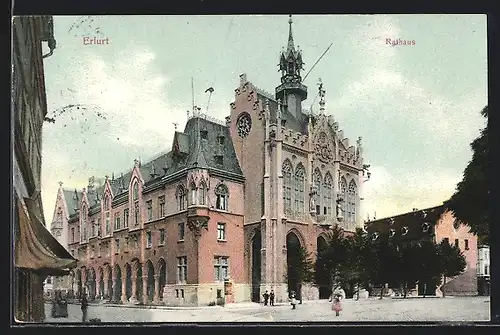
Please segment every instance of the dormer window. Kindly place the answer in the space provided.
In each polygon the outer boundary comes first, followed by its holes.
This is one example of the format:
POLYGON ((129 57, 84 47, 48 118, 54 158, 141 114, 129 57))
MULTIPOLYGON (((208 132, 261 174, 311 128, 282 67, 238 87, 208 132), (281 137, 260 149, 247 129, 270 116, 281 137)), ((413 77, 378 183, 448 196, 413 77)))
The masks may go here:
POLYGON ((137 201, 139 196, 139 191, 138 184, 139 183, 135 182, 133 188, 133 201, 137 201))
POLYGON ((140 221, 139 220, 139 214, 140 208, 139 210, 139 205, 138 201, 136 201, 134 207, 134 225, 137 226, 138 226, 140 221))
POLYGON ((88 212, 86 204, 84 204, 82 205, 81 214, 81 226, 80 230, 81 234, 81 242, 86 241, 87 239, 87 220, 88 212))
POLYGON ((228 207, 228 198, 229 194, 227 186, 223 184, 219 184, 216 189, 215 191, 216 195, 216 209, 221 210, 227 211, 228 207))
POLYGON ((213 158, 215 158, 215 163, 218 165, 223 165, 223 156, 221 155, 217 155, 213 158))
POLYGON ((206 130, 201 130, 200 133, 200 135, 203 140, 207 140, 208 138, 208 131, 206 130))

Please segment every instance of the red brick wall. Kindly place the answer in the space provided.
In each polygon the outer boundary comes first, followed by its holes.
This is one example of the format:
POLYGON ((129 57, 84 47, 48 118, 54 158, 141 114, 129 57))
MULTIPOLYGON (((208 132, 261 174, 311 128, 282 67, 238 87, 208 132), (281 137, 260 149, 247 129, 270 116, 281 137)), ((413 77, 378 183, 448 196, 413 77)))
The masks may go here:
POLYGON ((257 94, 250 83, 246 87, 240 86, 237 90, 233 107, 231 107, 230 119, 231 117, 230 130, 232 139, 239 162, 245 176, 246 181, 245 186, 245 223, 252 223, 259 222, 262 215, 261 196, 261 189, 263 181, 264 167, 264 148, 265 130, 263 122, 259 118, 259 113, 262 109, 261 103, 254 111, 254 105, 257 94), (238 117, 242 112, 246 112, 251 116, 252 122, 251 130, 249 134, 245 139, 241 139, 238 135, 236 125, 238 117))
POLYGON ((459 247, 466 259, 467 265, 466 269, 464 273, 455 278, 446 279, 449 281, 444 288, 446 294, 455 294, 466 295, 477 294, 477 277, 476 270, 478 253, 477 248, 477 237, 470 232, 468 227, 462 224, 456 230, 453 225, 455 219, 450 211, 445 211, 438 221, 435 228, 436 238, 436 242, 440 243, 444 238, 448 238, 451 244, 455 244, 455 239, 458 239, 459 243, 459 247), (465 240, 468 240, 468 250, 465 249, 465 240))

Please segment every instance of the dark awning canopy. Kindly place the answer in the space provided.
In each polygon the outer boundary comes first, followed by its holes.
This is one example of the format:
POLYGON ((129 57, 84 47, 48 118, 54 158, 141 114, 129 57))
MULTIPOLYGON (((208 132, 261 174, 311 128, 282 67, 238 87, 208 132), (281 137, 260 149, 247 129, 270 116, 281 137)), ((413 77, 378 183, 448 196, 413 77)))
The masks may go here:
POLYGON ((19 222, 18 223, 18 233, 15 239, 15 258, 14 262, 16 267, 39 272, 45 275, 54 275, 56 276, 68 274, 71 268, 77 267, 77 261, 50 233, 43 225, 39 210, 32 199, 23 198, 28 210, 28 216, 24 210, 22 204, 18 201, 19 222))

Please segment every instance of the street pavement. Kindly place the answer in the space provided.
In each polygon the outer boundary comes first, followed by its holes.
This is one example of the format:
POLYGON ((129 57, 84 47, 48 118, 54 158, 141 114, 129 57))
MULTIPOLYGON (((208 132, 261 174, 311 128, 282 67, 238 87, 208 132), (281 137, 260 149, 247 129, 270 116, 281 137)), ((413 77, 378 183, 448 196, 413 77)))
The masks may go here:
MULTIPOLYGON (((488 297, 447 297, 445 298, 417 298, 397 299, 385 298, 381 300, 374 298, 355 301, 350 299, 343 301, 343 310, 340 316, 336 317, 328 300, 310 301, 304 301, 303 305, 298 305, 296 310, 292 310, 290 304, 282 304, 272 307, 251 303, 233 304, 226 307, 171 308, 150 308, 96 305, 89 306, 88 318, 100 318, 103 323, 110 322, 172 322, 177 323, 188 322, 192 323, 200 322, 305 322, 346 321, 356 322, 361 321, 444 321, 453 322, 490 321, 490 305, 488 297)), ((79 305, 68 305, 69 318, 50 318, 51 305, 46 304, 46 323, 52 323, 81 322, 81 310, 79 305)))

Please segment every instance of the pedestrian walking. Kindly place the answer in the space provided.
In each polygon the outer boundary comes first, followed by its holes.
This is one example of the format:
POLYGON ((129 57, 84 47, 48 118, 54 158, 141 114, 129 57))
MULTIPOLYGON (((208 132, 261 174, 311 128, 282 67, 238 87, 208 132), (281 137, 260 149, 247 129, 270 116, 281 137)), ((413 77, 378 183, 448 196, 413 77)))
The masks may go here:
POLYGON ((83 291, 81 301, 82 318, 82 322, 86 322, 87 321, 88 303, 88 302, 85 291, 84 293, 83 291))
POLYGON ((332 310, 335 311, 336 316, 339 316, 340 314, 341 309, 342 311, 341 299, 340 295, 335 295, 335 296, 333 299, 332 310))
POLYGON ((264 306, 267 306, 268 304, 269 296, 270 296, 267 290, 266 290, 264 294, 263 293, 264 302, 264 306))
POLYGON ((293 291, 291 291, 290 296, 290 300, 292 307, 292 309, 296 309, 297 301, 295 296, 295 292, 293 291))
POLYGON ((274 306, 275 296, 275 294, 273 290, 272 289, 269 296, 270 302, 270 306, 274 306))

